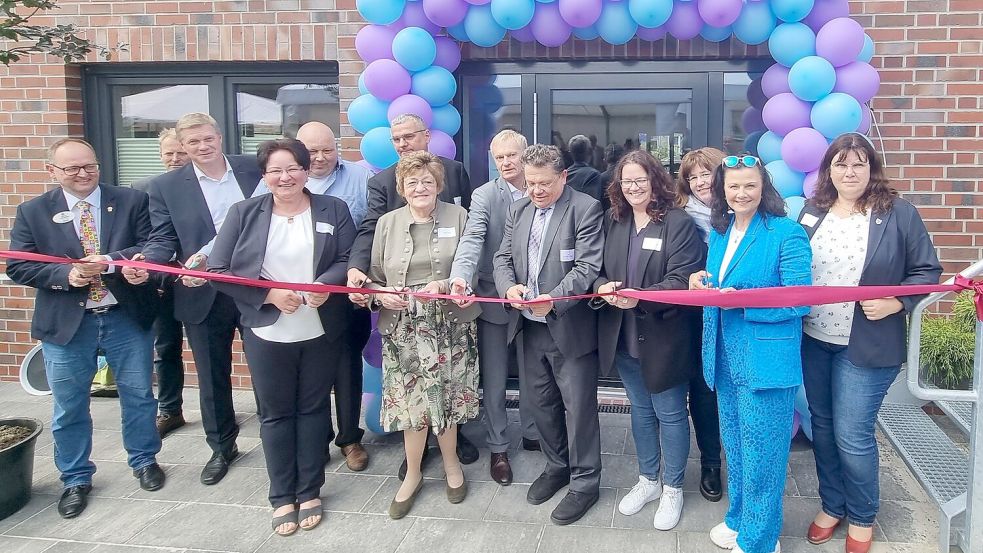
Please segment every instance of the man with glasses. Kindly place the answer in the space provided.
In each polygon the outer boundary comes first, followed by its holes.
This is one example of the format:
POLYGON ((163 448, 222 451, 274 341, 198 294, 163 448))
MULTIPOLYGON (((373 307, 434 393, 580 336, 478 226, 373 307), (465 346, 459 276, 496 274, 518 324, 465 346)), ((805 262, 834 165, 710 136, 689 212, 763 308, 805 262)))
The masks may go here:
POLYGON ((128 464, 144 489, 152 492, 161 488, 166 478, 156 459, 162 444, 153 422, 158 407, 152 391, 152 325, 156 314, 157 294, 155 285, 129 285, 107 261, 128 259, 139 253, 151 230, 147 195, 122 187, 100 185, 99 165, 91 145, 79 139, 61 139, 49 148, 47 172, 61 186, 20 205, 10 234, 10 250, 79 258, 77 263, 61 264, 8 260, 6 272, 13 282, 37 289, 31 337, 41 341, 47 375, 55 405, 51 430, 55 442, 54 460, 64 487, 57 509, 62 518, 75 518, 85 509, 96 467, 89 459, 92 447, 92 420, 89 408, 89 387, 96 372, 98 351, 103 351, 117 381, 121 405, 123 442, 128 464))

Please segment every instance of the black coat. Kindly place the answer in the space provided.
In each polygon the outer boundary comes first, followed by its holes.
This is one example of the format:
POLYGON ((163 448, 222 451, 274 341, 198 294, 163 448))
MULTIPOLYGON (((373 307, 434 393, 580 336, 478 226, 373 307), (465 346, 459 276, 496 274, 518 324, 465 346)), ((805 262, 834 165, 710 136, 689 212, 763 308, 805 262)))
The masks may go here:
MULTIPOLYGON (((617 375, 614 362, 624 317, 636 317, 639 336, 629 338, 638 339, 642 374, 649 392, 658 393, 688 381, 701 371, 702 309, 695 307, 640 301, 635 308, 626 310, 610 305, 600 298, 591 301, 591 306, 599 309, 598 332, 598 350, 601 374, 606 376, 617 375)), ((661 222, 651 222, 643 232, 643 236, 661 241, 657 249, 642 249, 638 263, 641 280, 640 290, 687 290, 689 275, 705 268, 707 249, 694 222, 682 209, 671 208, 661 222)), ((629 233, 634 232, 634 222, 631 215, 621 221, 614 221, 609 210, 605 218, 606 234, 603 267, 594 285, 594 290, 611 281, 627 282, 629 233)))
POLYGON ((567 176, 566 185, 578 191, 587 194, 595 199, 604 203, 603 198, 604 194, 601 183, 601 173, 586 163, 576 162, 567 168, 567 176))

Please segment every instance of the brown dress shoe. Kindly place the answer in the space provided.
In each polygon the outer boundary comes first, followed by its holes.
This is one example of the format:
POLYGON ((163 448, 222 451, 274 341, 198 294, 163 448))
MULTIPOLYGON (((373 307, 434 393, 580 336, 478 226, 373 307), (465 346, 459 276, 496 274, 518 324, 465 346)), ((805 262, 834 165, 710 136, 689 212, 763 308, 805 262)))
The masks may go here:
POLYGON ((810 524, 807 535, 807 539, 811 544, 818 545, 823 544, 831 540, 837 527, 839 526, 840 521, 839 521, 831 527, 825 528, 818 525, 814 522, 810 524))
POLYGON ((367 467, 369 460, 369 456, 366 450, 360 443, 356 442, 345 446, 341 448, 341 452, 345 456, 348 469, 356 472, 364 471, 367 467))
POLYGON ((182 413, 179 412, 174 414, 166 413, 159 414, 156 418, 156 426, 159 434, 162 439, 171 432, 185 425, 186 423, 182 413))
POLYGON ((490 464, 490 474, 494 481, 504 486, 510 485, 513 480, 513 475, 507 453, 504 452, 500 453, 491 453, 490 464))
POLYGON ((846 553, 868 553, 872 545, 873 537, 871 539, 864 541, 857 540, 848 535, 845 544, 845 549, 846 553))

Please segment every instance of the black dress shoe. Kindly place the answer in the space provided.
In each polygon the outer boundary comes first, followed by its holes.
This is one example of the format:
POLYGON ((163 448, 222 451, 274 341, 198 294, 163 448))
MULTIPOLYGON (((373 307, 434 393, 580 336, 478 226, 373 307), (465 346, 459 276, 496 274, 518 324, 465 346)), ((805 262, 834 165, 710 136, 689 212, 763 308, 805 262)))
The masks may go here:
POLYGON ((709 468, 705 467, 701 469, 700 491, 704 498, 712 502, 719 502, 722 496, 721 473, 721 468, 709 468))
POLYGON ((522 449, 529 451, 541 451, 541 446, 539 440, 530 439, 523 437, 522 440, 522 449))
POLYGON ((599 499, 599 494, 588 494, 570 491, 560 502, 551 514, 551 520, 558 525, 567 525, 575 522, 582 518, 586 513, 599 499))
POLYGON ((457 438, 456 452, 460 462, 465 465, 473 463, 478 460, 479 456, 478 450, 474 444, 466 438, 463 434, 459 432, 457 438))
POLYGON ((148 491, 155 491, 159 489, 164 485, 165 479, 165 473, 156 462, 140 469, 133 471, 133 475, 138 478, 142 489, 148 491))
POLYGON ((218 452, 214 453, 201 472, 201 483, 207 485, 214 485, 221 481, 228 472, 229 465, 238 455, 238 448, 234 445, 231 451, 227 454, 218 452))
POLYGON ((527 502, 534 505, 538 505, 547 501, 551 498, 561 489, 569 483, 570 478, 569 473, 554 475, 543 473, 531 485, 527 493, 527 502))
POLYGON ((67 519, 76 517, 81 514, 87 505, 87 496, 92 488, 90 484, 67 487, 63 492, 59 500, 57 508, 58 512, 62 517, 67 519))
POLYGON ((513 474, 507 453, 504 452, 500 453, 491 453, 490 460, 490 474, 494 481, 504 486, 510 485, 513 480, 513 474))
MULTIPOLYGON (((398 477, 401 482, 405 477, 407 469, 407 460, 404 454, 404 458, 398 470, 398 477)), ((421 471, 424 469, 430 457, 430 447, 425 447, 423 453, 421 460, 421 471)))

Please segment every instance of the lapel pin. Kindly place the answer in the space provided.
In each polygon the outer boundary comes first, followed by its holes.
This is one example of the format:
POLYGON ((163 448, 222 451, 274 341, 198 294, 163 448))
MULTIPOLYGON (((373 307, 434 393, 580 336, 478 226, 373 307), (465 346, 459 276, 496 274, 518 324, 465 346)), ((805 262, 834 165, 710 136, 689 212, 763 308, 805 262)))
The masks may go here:
POLYGON ((878 219, 875 219, 875 224, 879 225, 882 224, 882 220, 880 218, 876 218, 878 219))
POLYGON ((113 207, 112 206, 108 206, 107 208, 107 212, 111 212, 113 211, 113 207))

